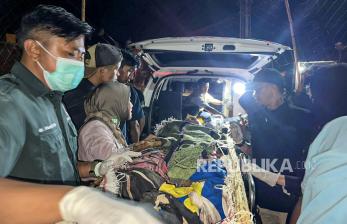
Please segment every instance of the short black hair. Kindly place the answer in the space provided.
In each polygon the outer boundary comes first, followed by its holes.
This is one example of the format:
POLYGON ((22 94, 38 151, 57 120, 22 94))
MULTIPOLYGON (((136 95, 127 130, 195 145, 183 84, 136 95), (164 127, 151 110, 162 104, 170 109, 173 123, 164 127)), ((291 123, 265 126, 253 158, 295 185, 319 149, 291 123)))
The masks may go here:
POLYGON ((206 78, 201 78, 203 79, 199 79, 197 83, 199 87, 203 86, 208 83, 210 83, 210 79, 206 78))
POLYGON ((273 84, 277 86, 280 91, 280 92, 284 92, 285 86, 285 82, 284 78, 278 70, 271 68, 263 68, 257 73, 255 75, 253 82, 264 82, 273 84))
POLYGON ((140 66, 140 62, 139 61, 132 53, 127 50, 123 49, 121 49, 121 52, 123 56, 123 59, 121 64, 121 68, 125 65, 132 67, 138 68, 140 66))
POLYGON ((317 121, 320 126, 322 126, 332 120, 339 117, 347 115, 347 105, 346 101, 347 93, 347 63, 342 63, 340 64, 321 66, 312 68, 309 74, 309 81, 313 102, 314 107, 313 112, 318 120, 317 121))
POLYGON ((93 31, 92 27, 85 22, 83 22, 72 14, 68 12, 63 8, 51 5, 38 5, 33 11, 27 14, 23 17, 21 21, 20 28, 17 34, 19 41, 19 46, 22 47, 25 40, 30 39, 36 39, 35 33, 42 31, 45 31, 55 36, 62 37, 69 41, 75 39, 81 35, 89 35, 93 31))

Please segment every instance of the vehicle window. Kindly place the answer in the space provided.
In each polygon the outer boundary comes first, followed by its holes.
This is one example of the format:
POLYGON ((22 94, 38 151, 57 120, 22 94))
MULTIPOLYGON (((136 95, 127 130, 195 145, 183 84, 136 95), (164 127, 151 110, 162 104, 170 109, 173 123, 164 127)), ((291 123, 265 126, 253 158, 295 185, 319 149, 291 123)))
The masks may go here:
POLYGON ((193 79, 180 79, 179 77, 173 78, 168 77, 163 80, 163 87, 157 97, 154 101, 152 113, 152 126, 154 126, 162 121, 171 117, 178 119, 185 119, 188 114, 193 115, 197 115, 203 107, 202 105, 204 100, 212 107, 226 117, 233 117, 244 113, 244 112, 238 101, 240 97, 245 91, 245 82, 241 80, 233 78, 220 78, 212 77, 206 78, 196 77, 193 79), (201 96, 201 84, 199 87, 199 80, 204 79, 209 81, 208 96, 203 94, 201 96))

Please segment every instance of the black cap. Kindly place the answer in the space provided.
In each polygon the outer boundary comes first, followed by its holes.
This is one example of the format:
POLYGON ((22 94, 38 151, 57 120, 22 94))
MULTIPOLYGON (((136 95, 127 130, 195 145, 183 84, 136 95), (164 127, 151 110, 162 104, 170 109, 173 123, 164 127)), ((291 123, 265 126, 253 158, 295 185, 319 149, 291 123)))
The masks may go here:
POLYGON ((117 64, 122 61, 123 57, 121 51, 116 47, 112 45, 108 44, 105 44, 99 43, 92 46, 87 50, 85 58, 85 66, 91 68, 96 68, 104 66, 113 65, 117 64))
POLYGON ((281 90, 283 90, 285 87, 285 82, 283 77, 279 71, 275 69, 265 68, 255 74, 255 76, 253 80, 253 82, 262 82, 274 84, 281 90))

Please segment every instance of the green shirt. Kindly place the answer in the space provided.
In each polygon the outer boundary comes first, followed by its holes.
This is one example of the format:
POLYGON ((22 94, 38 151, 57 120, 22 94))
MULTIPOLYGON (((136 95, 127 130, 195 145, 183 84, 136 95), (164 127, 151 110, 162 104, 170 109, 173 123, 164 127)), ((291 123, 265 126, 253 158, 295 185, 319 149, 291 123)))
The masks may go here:
POLYGON ((10 74, 0 77, 0 176, 18 179, 32 182, 56 184, 64 184, 75 185, 79 183, 79 176, 77 170, 77 132, 61 101, 62 97, 62 92, 51 91, 24 66, 18 62, 13 66, 10 74))

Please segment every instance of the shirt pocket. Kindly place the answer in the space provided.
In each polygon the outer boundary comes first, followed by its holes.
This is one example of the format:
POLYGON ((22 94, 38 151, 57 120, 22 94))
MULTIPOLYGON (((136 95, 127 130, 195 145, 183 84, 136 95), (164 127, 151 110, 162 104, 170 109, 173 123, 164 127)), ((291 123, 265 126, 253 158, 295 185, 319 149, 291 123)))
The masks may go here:
POLYGON ((64 145, 64 140, 61 131, 57 128, 54 128, 47 130, 38 133, 39 136, 41 148, 45 151, 49 151, 50 152, 55 153, 63 149, 64 145))
POLYGON ((60 178, 60 172, 61 164, 66 156, 64 139, 61 132, 58 128, 53 128, 39 133, 40 145, 40 154, 39 160, 41 160, 41 168, 47 178, 48 177, 50 179, 60 178))

